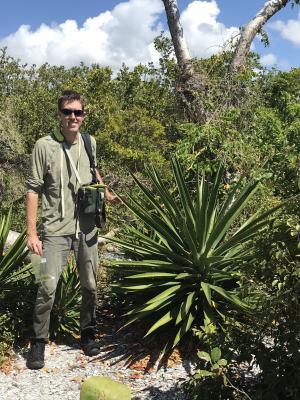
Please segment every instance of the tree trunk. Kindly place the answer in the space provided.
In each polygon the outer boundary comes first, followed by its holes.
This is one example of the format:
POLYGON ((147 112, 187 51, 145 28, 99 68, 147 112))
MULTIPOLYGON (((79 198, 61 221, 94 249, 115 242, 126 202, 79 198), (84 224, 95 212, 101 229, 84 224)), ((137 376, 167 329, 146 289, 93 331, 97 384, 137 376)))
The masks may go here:
POLYGON ((178 64, 180 68, 184 68, 186 63, 190 63, 191 58, 187 44, 184 37, 183 30, 180 20, 180 15, 177 3, 177 0, 163 0, 167 17, 169 29, 171 35, 176 57, 178 64))
POLYGON ((231 72, 237 72, 245 66, 247 57, 250 50, 251 43, 256 35, 262 28, 265 23, 276 13, 285 6, 291 0, 269 0, 250 22, 243 28, 237 45, 235 51, 231 65, 231 72))
POLYGON ((163 0, 167 17, 168 24, 176 57, 179 70, 179 74, 177 90, 182 101, 183 107, 190 120, 193 122, 205 122, 205 110, 202 102, 200 98, 199 93, 205 90, 203 78, 199 72, 195 73, 192 61, 188 47, 184 37, 183 30, 180 19, 180 13, 178 7, 177 0, 163 0))

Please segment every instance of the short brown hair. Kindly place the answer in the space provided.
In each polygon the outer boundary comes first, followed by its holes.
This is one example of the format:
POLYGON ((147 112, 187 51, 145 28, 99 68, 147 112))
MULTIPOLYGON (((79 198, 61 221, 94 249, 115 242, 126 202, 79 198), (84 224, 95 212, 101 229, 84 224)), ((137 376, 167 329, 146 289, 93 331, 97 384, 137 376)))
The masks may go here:
POLYGON ((82 106, 82 110, 84 111, 84 100, 81 94, 75 91, 71 90, 64 90, 61 95, 58 99, 58 110, 61 110, 65 102, 78 101, 80 102, 82 106))

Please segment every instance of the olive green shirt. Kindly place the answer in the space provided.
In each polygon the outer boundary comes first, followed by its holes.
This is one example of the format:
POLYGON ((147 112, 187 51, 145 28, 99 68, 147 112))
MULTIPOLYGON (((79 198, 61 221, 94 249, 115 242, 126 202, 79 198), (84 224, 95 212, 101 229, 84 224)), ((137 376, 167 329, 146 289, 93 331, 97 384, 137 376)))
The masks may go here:
MULTIPOLYGON (((80 185, 63 146, 68 149, 79 175, 82 184, 88 184, 92 182, 92 177, 89 158, 85 149, 83 140, 80 134, 78 141, 72 144, 58 142, 50 136, 44 137, 38 140, 35 145, 32 154, 30 175, 26 182, 27 186, 27 191, 36 193, 41 196, 42 202, 42 234, 49 236, 59 236, 76 234, 76 195, 80 185)), ((83 219, 80 215, 79 222, 79 230, 85 231, 88 228, 94 227, 94 220, 85 216, 83 219)), ((94 138, 91 137, 93 153, 96 160, 96 143, 94 138)))

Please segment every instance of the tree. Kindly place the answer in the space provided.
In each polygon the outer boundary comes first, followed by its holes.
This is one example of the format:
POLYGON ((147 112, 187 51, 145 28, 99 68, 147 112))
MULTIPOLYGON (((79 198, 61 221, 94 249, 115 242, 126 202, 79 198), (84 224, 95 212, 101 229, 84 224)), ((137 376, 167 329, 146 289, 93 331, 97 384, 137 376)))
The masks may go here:
MULTIPOLYGON (((194 122, 206 122, 204 102, 200 95, 201 92, 205 92, 205 82, 204 75, 195 70, 184 36, 183 29, 180 20, 180 15, 177 3, 177 0, 163 0, 176 57, 179 69, 178 86, 177 90, 182 96, 185 103, 185 110, 188 111, 189 118, 194 122)), ((268 0, 261 9, 249 23, 245 27, 241 29, 241 34, 235 49, 230 68, 231 73, 239 72, 245 65, 252 41, 256 35, 261 31, 263 26, 273 15, 286 6, 288 2, 292 2, 292 5, 300 3, 300 0, 268 0)))

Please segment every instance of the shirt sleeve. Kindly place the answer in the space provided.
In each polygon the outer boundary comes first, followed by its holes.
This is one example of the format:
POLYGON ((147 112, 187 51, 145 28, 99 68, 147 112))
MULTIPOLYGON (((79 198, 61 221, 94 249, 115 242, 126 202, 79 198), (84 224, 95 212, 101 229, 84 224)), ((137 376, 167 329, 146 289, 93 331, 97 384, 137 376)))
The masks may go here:
POLYGON ((31 164, 30 175, 26 181, 27 192, 33 192, 39 194, 42 192, 44 184, 44 178, 46 174, 47 165, 46 162, 46 150, 44 145, 39 141, 37 141, 34 147, 31 157, 31 164))

